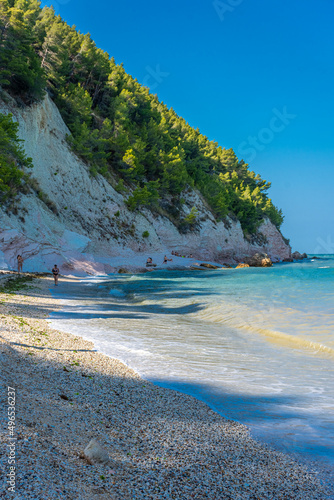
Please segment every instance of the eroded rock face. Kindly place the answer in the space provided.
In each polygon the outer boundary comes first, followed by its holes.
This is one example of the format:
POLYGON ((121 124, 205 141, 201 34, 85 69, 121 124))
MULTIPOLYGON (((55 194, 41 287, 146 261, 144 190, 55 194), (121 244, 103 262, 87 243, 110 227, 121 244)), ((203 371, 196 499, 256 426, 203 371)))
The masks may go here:
POLYGON ((41 188, 52 204, 53 211, 33 192, 22 196, 17 203, 17 213, 7 213, 0 208, 0 268, 15 269, 17 255, 21 254, 24 258, 23 271, 45 271, 51 269, 56 262, 64 274, 84 275, 113 272, 115 257, 124 256, 130 260, 140 252, 145 263, 147 253, 178 251, 182 255, 193 254, 195 258, 207 261, 225 263, 234 265, 257 252, 265 252, 274 263, 291 256, 291 249, 284 241, 281 234, 268 219, 264 220, 259 229, 262 234, 262 243, 251 243, 245 239, 240 223, 227 217, 225 222, 217 222, 200 195, 195 189, 181 194, 185 201, 182 207, 181 217, 185 217, 195 205, 199 213, 197 230, 181 234, 169 219, 145 209, 138 212, 130 212, 125 204, 126 199, 119 193, 100 175, 92 177, 87 166, 69 148, 65 137, 69 132, 56 106, 47 94, 44 101, 25 108, 18 108, 11 102, 7 103, 0 101, 0 113, 12 113, 19 126, 19 134, 27 154, 33 159, 32 177, 36 178, 41 188))
POLYGON ((271 267, 273 264, 269 256, 265 253, 257 253, 252 256, 253 257, 248 258, 246 263, 251 267, 271 267))

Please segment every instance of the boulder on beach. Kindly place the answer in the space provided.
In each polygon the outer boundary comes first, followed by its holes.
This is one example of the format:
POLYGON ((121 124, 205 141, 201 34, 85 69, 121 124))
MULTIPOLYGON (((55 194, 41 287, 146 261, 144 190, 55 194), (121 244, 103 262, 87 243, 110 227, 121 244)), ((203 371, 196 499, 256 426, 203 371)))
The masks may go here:
POLYGON ((88 460, 93 463, 95 462, 100 463, 106 463, 110 460, 108 454, 95 439, 92 439, 86 447, 84 451, 84 457, 88 460))
POLYGON ((266 253, 261 253, 259 252, 250 257, 246 259, 245 258, 247 265, 248 263, 250 267, 271 267, 272 265, 272 261, 266 253))
POLYGON ((239 263, 236 267, 236 269, 241 268, 249 268, 250 266, 249 264, 243 263, 239 263))

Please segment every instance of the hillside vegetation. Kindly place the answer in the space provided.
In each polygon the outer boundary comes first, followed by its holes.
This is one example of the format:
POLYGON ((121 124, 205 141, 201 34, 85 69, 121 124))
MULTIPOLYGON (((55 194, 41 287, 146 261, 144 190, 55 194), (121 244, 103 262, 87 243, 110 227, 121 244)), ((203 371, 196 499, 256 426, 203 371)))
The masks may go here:
POLYGON ((22 188, 26 187, 27 182, 29 182, 29 176, 23 170, 25 166, 27 168, 32 167, 32 159, 26 157, 22 144, 18 137, 18 124, 14 122, 11 115, 4 115, 0 113, 0 202, 10 202, 22 188))
MULTIPOLYGON (((0 0, 0 86, 15 98, 19 105, 28 105, 43 98, 47 90, 56 103, 71 133, 68 139, 72 148, 88 165, 92 175, 101 174, 119 190, 127 196, 128 207, 132 210, 145 206, 167 215, 177 223, 183 201, 182 192, 193 187, 201 192, 217 220, 222 220, 228 215, 239 219, 245 233, 254 233, 266 215, 278 229, 283 221, 282 212, 274 206, 267 194, 270 184, 254 173, 243 160, 239 160, 232 149, 223 148, 203 135, 161 102, 134 78, 126 73, 122 65, 118 65, 107 53, 96 47, 89 34, 81 34, 74 26, 70 27, 50 7, 41 8, 38 0, 0 0)), ((192 213, 196 220, 196 206, 192 213)))

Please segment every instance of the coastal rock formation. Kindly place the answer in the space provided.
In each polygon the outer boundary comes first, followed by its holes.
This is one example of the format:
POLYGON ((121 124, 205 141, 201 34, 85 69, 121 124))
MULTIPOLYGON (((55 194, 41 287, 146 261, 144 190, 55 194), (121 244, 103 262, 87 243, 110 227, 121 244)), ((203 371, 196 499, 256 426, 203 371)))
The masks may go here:
POLYGON ((307 254, 305 253, 301 254, 297 251, 293 253, 292 252, 291 258, 294 260, 302 260, 307 258, 307 254))
POLYGON ((34 166, 30 176, 38 181, 40 192, 45 194, 45 198, 33 191, 22 195, 12 211, 0 210, 0 268, 11 269, 16 267, 16 255, 21 254, 24 259, 24 271, 47 271, 56 263, 61 267, 63 273, 79 275, 109 273, 115 271, 114 260, 121 256, 131 259, 139 253, 143 253, 143 264, 148 253, 177 251, 184 255, 192 253, 195 258, 208 261, 235 264, 258 252, 267 254, 274 263, 291 257, 291 249, 275 226, 266 218, 259 228, 259 238, 245 239, 240 222, 228 217, 223 221, 217 221, 200 194, 195 190, 189 189, 183 193, 182 217, 186 217, 195 205, 198 211, 196 228, 182 233, 166 216, 155 213, 146 208, 133 212, 128 210, 125 196, 115 190, 111 184, 101 175, 92 176, 87 165, 71 151, 65 138, 69 132, 55 104, 47 94, 43 101, 20 109, 9 96, 5 102, 0 100, 0 113, 13 113, 13 117, 19 124, 19 137, 24 140, 25 153, 32 158, 34 166))
POLYGON ((271 267, 272 265, 272 261, 266 253, 256 253, 251 257, 247 259, 247 264, 251 267, 271 267))
POLYGON ((241 263, 237 265, 236 268, 236 269, 241 268, 249 268, 250 266, 249 264, 241 263))

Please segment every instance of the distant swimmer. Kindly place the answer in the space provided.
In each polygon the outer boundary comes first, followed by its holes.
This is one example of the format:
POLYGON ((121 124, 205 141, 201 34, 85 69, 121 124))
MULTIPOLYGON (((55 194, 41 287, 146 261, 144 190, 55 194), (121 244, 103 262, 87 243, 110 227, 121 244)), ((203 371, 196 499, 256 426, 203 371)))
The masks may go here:
POLYGON ((18 273, 22 272, 23 260, 22 256, 19 254, 17 257, 18 269, 18 273))
POLYGON ((58 286, 59 269, 57 266, 57 264, 55 264, 53 270, 52 268, 53 277, 54 275, 55 286, 58 286))

